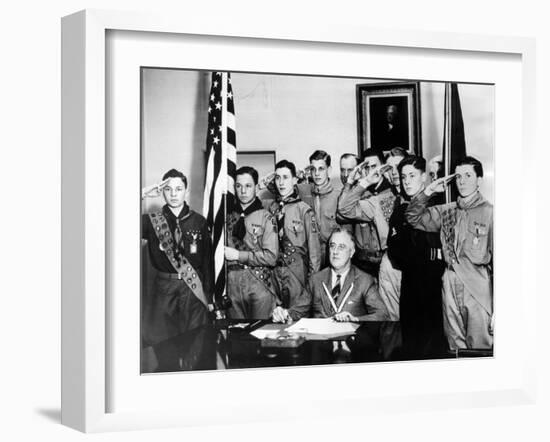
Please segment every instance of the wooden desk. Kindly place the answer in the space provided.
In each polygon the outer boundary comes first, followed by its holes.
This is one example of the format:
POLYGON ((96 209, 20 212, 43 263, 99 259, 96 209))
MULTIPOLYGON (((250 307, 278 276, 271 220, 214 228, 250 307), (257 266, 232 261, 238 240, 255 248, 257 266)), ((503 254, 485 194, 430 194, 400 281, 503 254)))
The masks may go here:
MULTIPOLYGON (((415 356, 409 349, 403 349, 400 322, 363 322, 353 335, 327 338, 308 339, 296 348, 265 348, 261 346, 261 341, 249 333, 271 321, 262 321, 252 327, 234 327, 239 323, 246 323, 248 321, 222 320, 175 337, 155 346, 154 351, 149 347, 142 350, 142 373, 183 371, 295 366, 371 362, 396 361, 425 359, 429 357, 415 356)), ((443 350, 439 354, 429 355, 430 359, 473 357, 492 357, 492 350, 473 350, 454 352, 443 350)))

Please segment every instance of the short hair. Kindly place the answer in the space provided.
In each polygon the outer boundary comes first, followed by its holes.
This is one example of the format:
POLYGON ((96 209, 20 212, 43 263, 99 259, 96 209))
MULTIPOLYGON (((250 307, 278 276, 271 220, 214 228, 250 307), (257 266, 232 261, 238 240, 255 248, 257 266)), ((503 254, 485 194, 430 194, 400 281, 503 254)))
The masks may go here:
POLYGON ((401 174, 404 167, 408 165, 412 166, 416 169, 424 173, 426 170, 426 160, 422 157, 414 155, 409 155, 400 162, 397 167, 399 174, 401 174))
POLYGON ((374 157, 374 156, 378 157, 381 163, 384 164, 385 162, 385 158, 383 152, 379 150, 372 148, 368 148, 370 149, 365 150, 363 154, 363 161, 368 157, 374 157))
POLYGON ((409 154, 406 149, 405 149, 401 147, 395 147, 390 150, 389 156, 395 157, 398 156, 406 158, 409 154))
POLYGON ((311 161, 316 160, 324 160, 328 168, 331 164, 331 156, 325 151, 321 150, 317 150, 309 157, 309 161, 311 164, 311 161))
POLYGON ((334 234, 338 233, 342 233, 346 234, 350 241, 354 249, 355 249, 355 241, 353 235, 349 230, 342 226, 338 226, 334 228, 330 234, 328 239, 327 244, 330 244, 330 242, 334 234))
POLYGON ((252 167, 248 166, 242 166, 236 171, 235 176, 247 174, 251 176, 252 177, 255 184, 259 184, 258 183, 259 176, 257 170, 252 167))
POLYGON ((287 160, 280 160, 275 166, 275 170, 281 168, 288 168, 290 171, 293 177, 296 177, 296 169, 295 164, 287 160))
POLYGON ((432 163, 436 162, 434 163, 442 164, 443 161, 442 156, 443 155, 436 155, 428 161, 428 164, 432 163))
POLYGON ((162 180, 163 181, 164 181, 169 178, 180 178, 183 182, 186 188, 188 187, 187 179, 185 175, 181 172, 175 169, 171 169, 163 175, 162 180))
POLYGON ((443 166, 443 162, 442 155, 436 155, 427 162, 428 166, 433 164, 437 165, 437 169, 436 178, 440 178, 443 177, 444 173, 443 166))
POLYGON ((467 165, 472 165, 477 177, 483 177, 483 168, 481 162, 475 158, 471 156, 465 156, 457 162, 455 167, 455 171, 458 166, 467 165))
POLYGON ((358 164, 361 162, 359 157, 356 155, 352 153, 345 153, 341 155, 340 160, 351 158, 355 159, 356 163, 358 164))

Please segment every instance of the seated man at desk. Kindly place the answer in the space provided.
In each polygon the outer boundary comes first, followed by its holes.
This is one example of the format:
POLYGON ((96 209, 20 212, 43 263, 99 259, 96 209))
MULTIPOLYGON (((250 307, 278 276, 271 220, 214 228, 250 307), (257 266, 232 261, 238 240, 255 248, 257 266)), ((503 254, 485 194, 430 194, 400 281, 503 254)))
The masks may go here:
POLYGON ((274 322, 289 322, 304 317, 312 316, 318 318, 334 317, 336 321, 350 321, 355 322, 367 320, 374 321, 384 321, 388 319, 387 311, 380 298, 374 278, 351 264, 351 259, 355 250, 355 246, 352 235, 343 226, 334 230, 328 241, 330 266, 312 275, 309 280, 307 287, 288 309, 278 307, 273 311, 272 318, 274 322))

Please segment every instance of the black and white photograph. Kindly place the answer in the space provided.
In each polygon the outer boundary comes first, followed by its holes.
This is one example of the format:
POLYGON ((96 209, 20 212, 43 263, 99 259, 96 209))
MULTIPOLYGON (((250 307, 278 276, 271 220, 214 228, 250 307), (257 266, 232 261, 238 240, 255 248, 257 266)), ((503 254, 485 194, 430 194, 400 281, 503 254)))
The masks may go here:
POLYGON ((141 67, 141 374, 356 363, 493 357, 494 342, 493 241, 495 84, 212 71, 141 67))

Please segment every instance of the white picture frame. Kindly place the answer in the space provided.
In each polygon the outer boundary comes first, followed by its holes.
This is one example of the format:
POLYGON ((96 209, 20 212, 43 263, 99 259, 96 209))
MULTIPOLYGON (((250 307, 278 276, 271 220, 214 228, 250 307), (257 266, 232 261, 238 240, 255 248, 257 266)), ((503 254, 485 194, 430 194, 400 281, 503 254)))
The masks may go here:
MULTIPOLYGON (((168 35, 213 36, 242 39, 266 39, 276 46, 277 42, 339 45, 343 50, 349 45, 408 51, 423 50, 472 53, 480 57, 487 53, 519 57, 521 66, 521 117, 520 136, 522 165, 526 172, 534 156, 535 48, 533 39, 505 37, 497 38, 474 35, 369 29, 340 26, 310 25, 304 28, 289 24, 241 23, 237 28, 230 23, 212 21, 207 17, 174 17, 137 13, 87 10, 63 18, 62 25, 62 305, 62 423, 83 432, 93 432, 177 426, 206 425, 213 420, 219 422, 240 422, 292 418, 298 416, 294 411, 267 397, 258 399, 250 413, 241 413, 251 407, 245 398, 236 398, 212 411, 199 404, 191 411, 185 407, 131 411, 109 412, 108 393, 113 387, 107 374, 112 359, 107 338, 111 312, 108 297, 110 255, 107 245, 110 240, 108 179, 109 157, 106 148, 106 95, 109 91, 106 76, 106 35, 108 31, 153 32, 168 35), (231 420, 222 410, 228 404, 235 409, 231 420)), ((432 409, 470 407, 473 401, 479 406, 534 403, 536 385, 534 373, 535 320, 527 321, 525 314, 521 318, 523 345, 517 355, 518 363, 511 377, 500 385, 457 392, 444 391, 402 396, 393 394, 378 396, 375 402, 369 399, 360 387, 355 395, 327 395, 323 398, 312 396, 296 403, 303 419, 335 411, 327 405, 338 399, 339 413, 366 414, 376 412, 397 412, 413 408, 432 409)), ((527 257, 536 255, 533 242, 523 241, 529 231, 523 221, 520 225, 516 260, 521 263, 521 277, 515 283, 521 287, 521 297, 517 301, 526 312, 529 305, 536 305, 536 288, 527 257)), ((522 200, 521 220, 534 219, 536 193, 522 186, 514 191, 522 200)), ((386 364, 387 370, 423 370, 423 362, 396 369, 386 364)), ((277 375, 289 382, 296 376, 292 370, 277 370, 277 375)), ((322 376, 338 377, 338 367, 325 367, 322 376)), ((358 376, 360 366, 346 371, 346 376, 358 376)), ((231 380, 243 381, 243 371, 232 374, 231 380)), ((510 167, 497 156, 497 169, 510 167)), ((475 361, 466 361, 460 368, 471 369, 475 361)), ((504 327, 501 340, 511 338, 504 327)), ((496 203, 497 223, 499 210, 506 210, 496 203)), ((496 347, 495 360, 502 356, 496 347)), ((495 311, 507 313, 497 305, 495 311)))

